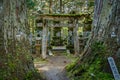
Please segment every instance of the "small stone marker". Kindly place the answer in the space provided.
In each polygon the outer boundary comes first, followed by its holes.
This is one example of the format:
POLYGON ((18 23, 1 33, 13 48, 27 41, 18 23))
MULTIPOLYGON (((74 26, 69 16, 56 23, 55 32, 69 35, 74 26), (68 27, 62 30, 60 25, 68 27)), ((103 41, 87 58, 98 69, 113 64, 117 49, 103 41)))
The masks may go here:
POLYGON ((56 50, 65 50, 67 48, 64 46, 54 46, 53 49, 56 50))
POLYGON ((116 66, 113 58, 112 57, 108 57, 108 61, 110 65, 113 75, 115 80, 120 80, 120 75, 116 66))

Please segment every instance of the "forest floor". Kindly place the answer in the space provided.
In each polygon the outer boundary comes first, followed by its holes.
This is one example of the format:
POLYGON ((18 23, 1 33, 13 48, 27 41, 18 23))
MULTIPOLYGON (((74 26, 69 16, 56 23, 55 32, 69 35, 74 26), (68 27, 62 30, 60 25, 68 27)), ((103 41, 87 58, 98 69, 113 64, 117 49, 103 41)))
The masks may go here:
POLYGON ((34 60, 34 64, 36 68, 37 70, 38 68, 38 70, 42 75, 43 77, 44 75, 45 80, 69 80, 67 76, 66 75, 65 69, 64 69, 66 65, 70 63, 72 60, 72 59, 64 55, 57 55, 53 56, 49 56, 45 61, 43 61, 38 58, 35 62, 34 60))

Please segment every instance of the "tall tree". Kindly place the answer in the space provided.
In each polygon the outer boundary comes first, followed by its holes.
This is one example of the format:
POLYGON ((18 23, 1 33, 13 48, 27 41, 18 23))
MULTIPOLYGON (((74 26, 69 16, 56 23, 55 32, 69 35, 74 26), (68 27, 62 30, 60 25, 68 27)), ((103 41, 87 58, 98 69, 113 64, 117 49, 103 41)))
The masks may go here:
POLYGON ((111 55, 115 55, 119 49, 120 47, 119 48, 120 44, 119 46, 120 40, 120 32, 119 34, 120 27, 118 26, 120 26, 119 22, 120 24, 119 16, 120 16, 119 12, 120 14, 119 10, 120 8, 119 4, 120 6, 120 1, 118 0, 113 0, 115 1, 111 0, 106 1, 102 0, 95 0, 95 4, 94 19, 93 24, 92 35, 90 41, 90 43, 96 40, 103 42, 103 43, 109 47, 109 51, 113 54, 111 55), (115 44, 111 46, 111 43, 113 43, 115 44))
POLYGON ((80 59, 77 63, 72 66, 72 68, 68 68, 68 72, 69 71, 74 74, 71 75, 75 77, 73 78, 81 78, 81 80, 92 80, 94 78, 95 80, 99 79, 104 80, 112 80, 113 77, 109 75, 111 74, 112 76, 111 70, 107 61, 107 58, 111 56, 113 57, 117 66, 119 71, 120 71, 120 61, 119 63, 120 57, 120 23, 120 0, 106 0, 108 1, 102 0, 95 0, 94 18, 91 37, 88 42, 88 43, 85 48, 83 53, 81 54, 80 59))
POLYGON ((27 23, 27 7, 26 0, 0 0, 0 52, 0 80, 25 80, 29 78, 27 77, 32 77, 27 74, 33 74, 32 71, 34 72, 34 68, 32 60, 32 57, 30 56, 28 36, 29 34, 29 29, 27 23))

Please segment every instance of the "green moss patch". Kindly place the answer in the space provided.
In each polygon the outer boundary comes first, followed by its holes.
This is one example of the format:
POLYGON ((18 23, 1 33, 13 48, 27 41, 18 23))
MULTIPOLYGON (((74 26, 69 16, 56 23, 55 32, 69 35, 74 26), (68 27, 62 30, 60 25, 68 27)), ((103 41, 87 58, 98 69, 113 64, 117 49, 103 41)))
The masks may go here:
POLYGON ((114 80, 112 74, 107 72, 106 69, 107 62, 107 58, 105 57, 108 57, 104 54, 108 54, 107 51, 107 49, 105 45, 101 42, 94 42, 93 44, 92 42, 91 48, 91 52, 86 58, 81 61, 77 60, 73 63, 69 64, 66 68, 67 72, 68 70, 68 75, 71 79, 72 80, 114 80))

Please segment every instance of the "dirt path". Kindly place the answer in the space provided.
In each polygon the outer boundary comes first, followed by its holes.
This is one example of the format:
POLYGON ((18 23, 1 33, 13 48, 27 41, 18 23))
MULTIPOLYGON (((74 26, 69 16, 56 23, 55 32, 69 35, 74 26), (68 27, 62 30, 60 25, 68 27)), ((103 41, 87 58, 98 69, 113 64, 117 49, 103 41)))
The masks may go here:
POLYGON ((48 56, 47 62, 43 63, 38 62, 40 63, 35 63, 35 67, 46 77, 46 80, 70 80, 66 77, 64 69, 67 64, 70 63, 70 60, 66 58, 68 57, 62 56, 50 56, 49 58, 48 56))

